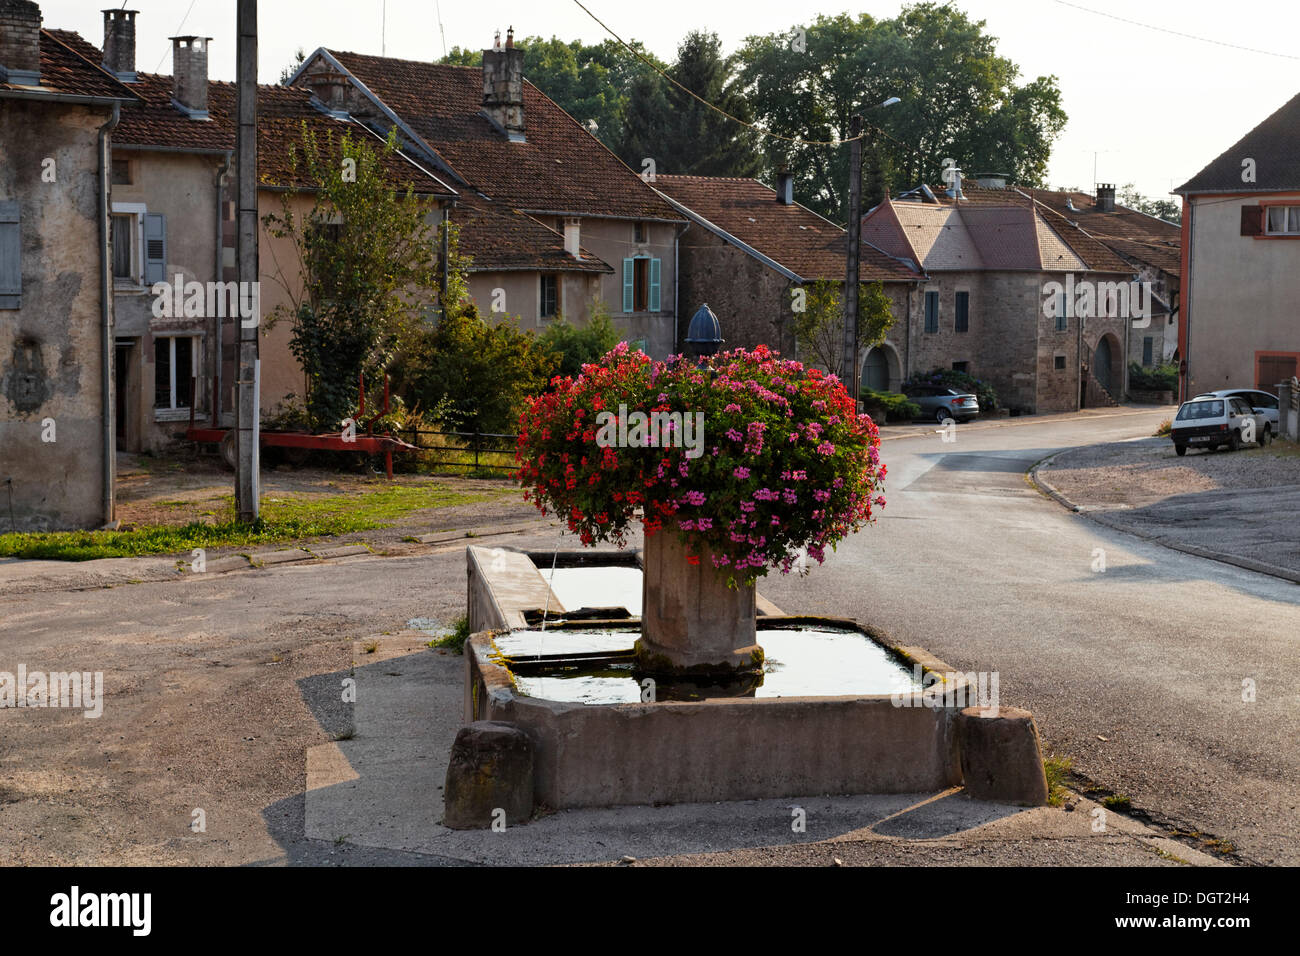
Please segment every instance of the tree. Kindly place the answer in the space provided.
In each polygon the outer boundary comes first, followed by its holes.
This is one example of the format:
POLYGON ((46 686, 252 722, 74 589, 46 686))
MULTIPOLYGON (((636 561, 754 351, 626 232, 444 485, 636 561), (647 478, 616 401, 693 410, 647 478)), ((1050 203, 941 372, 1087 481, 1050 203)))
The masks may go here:
POLYGON ((763 165, 754 133, 706 105, 701 99, 739 120, 750 122, 750 108, 734 82, 732 64, 722 56, 720 40, 716 34, 692 30, 679 45, 676 61, 666 72, 675 84, 648 70, 634 83, 629 99, 625 135, 617 152, 633 169, 640 169, 644 158, 655 158, 657 170, 675 174, 747 177, 757 175, 763 165))
MULTIPOLYGON (((831 280, 817 280, 803 287, 805 293, 804 310, 794 312, 794 330, 799 349, 806 360, 811 361, 829 371, 839 374, 843 366, 844 313, 842 294, 844 283, 831 280)), ((857 350, 859 354, 883 342, 894 323, 892 303, 884 291, 882 283, 878 281, 859 285, 859 316, 857 350)))
POLYGON ((305 55, 303 47, 296 49, 294 62, 284 68, 280 74, 279 83, 283 85, 293 76, 305 61, 305 55))
POLYGON ((448 285, 441 300, 442 316, 435 326, 425 325, 403 360, 403 397, 410 408, 434 412, 440 424, 459 430, 500 434, 513 432, 526 398, 541 392, 557 367, 559 357, 540 343, 531 331, 521 331, 510 321, 490 323, 483 320, 469 296, 467 273, 471 260, 459 252, 459 227, 448 223, 448 285))
MULTIPOLYGON (((861 112, 869 129, 867 156, 878 149, 877 165, 904 185, 939 181, 945 157, 969 172, 998 171, 1025 185, 1041 185, 1052 143, 1066 122, 1055 77, 1042 77, 1018 86, 1018 67, 996 53, 994 39, 983 32, 984 21, 972 21, 950 6, 927 2, 905 7, 895 19, 877 20, 868 15, 819 16, 811 25, 768 36, 751 36, 738 54, 739 82, 753 113, 765 128, 785 136, 820 141, 841 141, 849 136, 851 116, 861 112), (894 95, 902 102, 885 110, 873 107, 894 95)), ((769 167, 787 164, 796 172, 796 190, 804 203, 829 218, 843 223, 846 213, 849 149, 791 143, 769 137, 764 144, 769 167)))
POLYGON ((1181 224, 1181 207, 1175 200, 1148 198, 1138 191, 1134 183, 1129 183, 1118 190, 1118 200, 1120 204, 1141 212, 1164 220, 1173 224, 1181 224))
POLYGON ((296 212, 295 191, 283 194, 281 212, 262 217, 269 234, 290 240, 297 256, 296 268, 277 262, 277 277, 289 295, 289 303, 278 307, 267 326, 286 317, 292 324, 290 346, 303 368, 306 381, 304 402, 311 426, 330 430, 356 411, 361 374, 378 390, 384 374, 417 342, 424 312, 436 297, 437 282, 428 201, 388 186, 384 176, 384 160, 398 149, 394 130, 380 151, 346 133, 337 142, 332 133, 322 142, 304 122, 300 141, 289 146, 293 180, 312 183, 316 200, 309 213, 296 212))
MULTIPOLYGON (((525 78, 586 127, 610 149, 617 152, 624 137, 624 121, 632 89, 645 74, 653 75, 652 69, 613 40, 606 40, 599 44, 583 44, 580 40, 565 41, 556 37, 546 40, 538 35, 523 40, 525 78)), ((446 64, 481 67, 481 51, 455 47, 440 61, 446 64)), ((646 51, 640 43, 633 41, 631 45, 660 67, 665 66, 646 51)))

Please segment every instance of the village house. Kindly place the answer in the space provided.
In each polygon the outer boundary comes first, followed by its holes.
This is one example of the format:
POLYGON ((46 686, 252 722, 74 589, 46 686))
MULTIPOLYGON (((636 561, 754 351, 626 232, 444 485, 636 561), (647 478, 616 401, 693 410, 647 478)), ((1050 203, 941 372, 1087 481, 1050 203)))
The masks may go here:
POLYGON ((921 316, 907 327, 907 374, 938 367, 960 370, 991 383, 1004 407, 1030 413, 1060 412, 1116 403, 1126 392, 1130 321, 1125 314, 1142 306, 1134 268, 1089 234, 996 177, 979 184, 964 184, 959 173, 950 188, 923 186, 883 202, 863 216, 862 237, 887 253, 916 265, 927 277, 919 292, 921 316))
POLYGON ((114 520, 114 432, 111 400, 113 313, 111 278, 109 139, 122 107, 135 100, 132 91, 68 45, 64 33, 43 29, 40 8, 28 0, 0 0, 0 497, 4 530, 29 531, 101 526, 114 520))
MULTIPOLYGON (((263 413, 273 411, 287 396, 304 394, 302 370, 289 349, 290 324, 265 321, 301 290, 296 257, 287 239, 276 238, 263 226, 258 237, 261 274, 258 294, 236 288, 234 187, 235 85, 207 79, 208 37, 172 37, 173 76, 135 70, 135 11, 105 10, 103 51, 72 32, 58 35, 86 61, 101 64, 134 94, 112 135, 112 199, 115 437, 122 450, 161 452, 183 435, 191 418, 201 426, 229 427, 234 425, 237 323, 251 320, 261 326, 261 397, 263 413)), ((305 128, 317 137, 317 148, 336 163, 344 133, 382 146, 372 131, 321 110, 308 91, 261 84, 258 108, 259 215, 283 212, 282 197, 300 216, 312 208, 314 186, 290 160, 292 144, 301 144, 305 128)), ((456 192, 401 153, 384 161, 387 179, 430 200, 437 218, 456 192)))
POLYGON ((514 45, 512 32, 483 53, 482 68, 443 65, 320 49, 309 55, 288 83, 311 90, 325 107, 384 134, 395 127, 404 147, 460 194, 450 213, 452 222, 463 224, 462 250, 472 258, 469 291, 481 314, 514 317, 524 329, 541 329, 558 317, 583 325, 597 307, 607 312, 624 338, 660 359, 671 353, 680 333, 678 316, 692 305, 677 301, 677 238, 686 225, 685 218, 574 119, 523 77, 523 49, 514 45), (481 220, 478 212, 485 208, 514 212, 554 231, 566 258, 536 258, 534 242, 526 249, 512 249, 513 237, 500 220, 481 220))
POLYGON ((1180 398, 1187 398, 1210 390, 1254 387, 1271 391, 1300 372, 1300 194, 1300 97, 1296 95, 1177 190, 1183 201, 1182 269, 1184 280, 1179 348, 1184 361, 1180 377, 1180 398))
POLYGON ((1095 196, 1076 191, 1051 190, 1020 186, 1012 187, 1051 211, 1045 217, 1051 222, 1053 213, 1100 242, 1127 263, 1141 282, 1149 284, 1152 291, 1152 312, 1150 324, 1143 328, 1134 328, 1130 335, 1128 360, 1146 367, 1174 362, 1178 359, 1178 319, 1180 299, 1181 251, 1182 230, 1179 225, 1124 206, 1116 202, 1115 185, 1097 183, 1095 196))
MULTIPOLYGON (((721 320, 727 348, 767 345, 776 351, 809 359, 797 346, 794 323, 798 289, 816 280, 845 282, 847 241, 845 230, 794 201, 792 174, 781 172, 775 190, 755 179, 658 174, 653 185, 691 223, 680 239, 679 298, 693 309, 706 302, 721 320)), ((883 343, 862 350, 862 386, 879 390, 897 390, 906 374, 908 330, 918 299, 913 293, 924 276, 914 267, 865 242, 861 246, 861 282, 881 282, 892 303, 896 322, 883 343)))

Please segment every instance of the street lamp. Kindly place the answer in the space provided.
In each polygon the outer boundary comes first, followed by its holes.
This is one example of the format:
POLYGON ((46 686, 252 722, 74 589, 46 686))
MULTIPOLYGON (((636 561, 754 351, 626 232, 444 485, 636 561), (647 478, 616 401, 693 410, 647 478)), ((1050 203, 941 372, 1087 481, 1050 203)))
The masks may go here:
MULTIPOLYGON (((849 211, 848 222, 848 240, 845 301, 844 352, 842 381, 849 387, 856 407, 859 398, 861 371, 857 354, 859 315, 860 242, 862 139, 863 119, 861 114, 855 114, 851 119, 849 211)), ((890 97, 872 109, 885 108, 902 102, 899 97, 890 97)))

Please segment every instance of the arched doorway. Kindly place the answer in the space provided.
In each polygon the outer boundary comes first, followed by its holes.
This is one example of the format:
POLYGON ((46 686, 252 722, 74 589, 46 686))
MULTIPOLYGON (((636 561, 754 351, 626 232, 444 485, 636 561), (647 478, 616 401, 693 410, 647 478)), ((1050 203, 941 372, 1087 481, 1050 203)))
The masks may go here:
POLYGON ((890 383, 890 372, 888 358, 885 352, 879 348, 873 348, 867 355, 863 365, 862 378, 862 387, 876 391, 888 391, 890 383))
POLYGON ((1091 371, 1094 378, 1112 397, 1116 396, 1118 384, 1116 380, 1114 336, 1106 333, 1098 342, 1094 355, 1091 371))

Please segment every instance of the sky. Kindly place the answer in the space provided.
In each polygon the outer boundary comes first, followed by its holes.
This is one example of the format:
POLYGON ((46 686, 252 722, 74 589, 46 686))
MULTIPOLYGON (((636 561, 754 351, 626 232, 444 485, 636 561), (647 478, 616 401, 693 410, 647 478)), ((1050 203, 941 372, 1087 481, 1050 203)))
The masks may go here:
MULTIPOLYGON (((1136 185, 1147 196, 1166 197, 1300 90, 1300 4, 1292 0, 1248 0, 1235 7, 1205 0, 1023 0, 951 0, 972 19, 986 21, 985 32, 997 38, 997 51, 1018 65, 1024 78, 1057 75, 1069 123, 1053 148, 1048 184, 1091 191, 1094 181, 1136 185), (1120 21, 1116 17, 1160 27, 1159 31, 1120 21)), ((300 46, 309 53, 319 47, 429 61, 442 56, 444 49, 489 47, 495 30, 597 42, 608 35, 572 0, 262 0, 259 13, 259 74, 262 82, 274 82, 300 46)), ((862 13, 885 19, 900 12, 899 0, 801 0, 657 0, 651 5, 620 0, 582 0, 587 7, 623 38, 640 40, 659 57, 670 61, 683 34, 700 27, 719 34, 725 53, 735 51, 750 34, 786 33, 821 14, 862 13)), ((137 16, 137 69, 170 74, 170 35, 211 35, 209 72, 213 80, 235 78, 235 0, 127 0, 137 16)), ((103 44, 102 12, 112 0, 39 0, 46 27, 75 30, 97 45, 103 44)))

